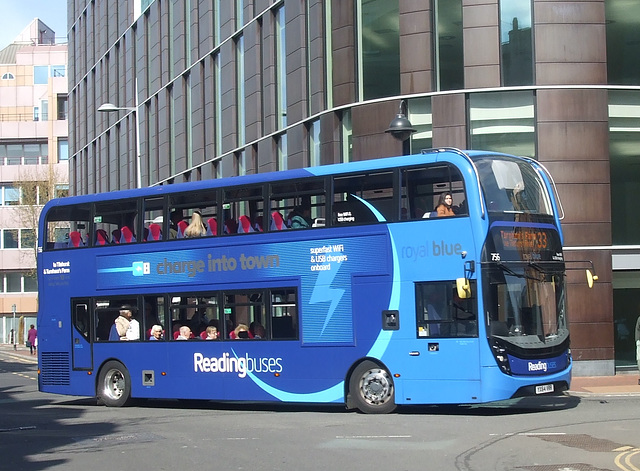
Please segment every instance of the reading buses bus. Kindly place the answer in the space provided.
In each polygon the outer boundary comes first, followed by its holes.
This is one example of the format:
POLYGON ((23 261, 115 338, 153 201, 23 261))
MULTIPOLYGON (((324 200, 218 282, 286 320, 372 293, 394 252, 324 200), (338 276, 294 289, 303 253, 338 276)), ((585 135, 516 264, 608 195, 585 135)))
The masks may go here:
POLYGON ((527 395, 558 393, 569 388, 571 367, 565 299, 565 273, 558 203, 552 176, 536 160, 486 152, 436 149, 413 155, 57 199, 46 204, 41 215, 38 245, 40 391, 95 397, 108 406, 122 406, 132 398, 159 398, 338 403, 370 413, 385 413, 402 404, 480 403, 527 395))

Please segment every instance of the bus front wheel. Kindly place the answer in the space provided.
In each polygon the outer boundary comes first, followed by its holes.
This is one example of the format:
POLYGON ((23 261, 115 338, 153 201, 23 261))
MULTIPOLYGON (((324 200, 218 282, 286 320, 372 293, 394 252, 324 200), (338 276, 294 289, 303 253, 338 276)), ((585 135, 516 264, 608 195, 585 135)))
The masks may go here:
POLYGON ((114 361, 109 361, 101 369, 98 382, 97 393, 98 400, 108 407, 121 407, 125 405, 129 402, 131 394, 131 383, 130 376, 127 369, 120 362, 114 361))
POLYGON ((395 410, 396 406, 394 398, 394 387, 392 378, 388 371, 371 361, 364 361, 355 368, 350 378, 349 387, 349 391, 354 404, 362 413, 371 413, 380 414, 389 413, 395 410))

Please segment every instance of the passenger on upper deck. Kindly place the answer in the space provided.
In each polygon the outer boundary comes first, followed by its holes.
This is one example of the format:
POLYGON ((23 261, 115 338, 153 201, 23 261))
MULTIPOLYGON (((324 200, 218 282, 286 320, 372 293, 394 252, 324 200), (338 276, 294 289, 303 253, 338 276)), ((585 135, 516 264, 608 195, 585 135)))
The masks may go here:
POLYGON ((176 239, 177 237, 178 229, 177 224, 183 220, 183 215, 182 210, 173 210, 170 214, 170 218, 169 239, 176 239))
POLYGON ((437 217, 449 216, 454 216, 455 214, 453 210, 453 198, 451 192, 446 192, 441 194, 438 203, 436 207, 437 217))
POLYGON ((298 206, 290 213, 289 217, 290 223, 290 227, 293 229, 307 228, 311 226, 311 222, 310 215, 311 212, 310 207, 306 207, 298 206))
POLYGON ((207 230, 202 220, 201 212, 197 211, 194 211, 191 218, 191 222, 185 231, 184 235, 186 238, 201 237, 206 235, 207 230))

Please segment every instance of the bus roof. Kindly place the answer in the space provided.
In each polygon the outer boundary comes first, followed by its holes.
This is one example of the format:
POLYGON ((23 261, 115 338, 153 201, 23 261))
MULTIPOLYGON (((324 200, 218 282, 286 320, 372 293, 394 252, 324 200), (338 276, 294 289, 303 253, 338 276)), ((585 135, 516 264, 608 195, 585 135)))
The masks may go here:
POLYGON ((147 197, 160 196, 166 194, 201 190, 222 187, 230 187, 255 184, 267 182, 330 175, 343 172, 361 172, 408 166, 416 164, 443 161, 449 161, 453 158, 462 156, 475 157, 491 155, 514 157, 507 154, 475 150, 460 150, 452 148, 426 149, 418 154, 357 161, 296 169, 270 172, 197 181, 153 186, 136 189, 119 190, 106 193, 80 195, 53 199, 46 204, 45 210, 51 206, 95 202, 98 194, 100 200, 107 200, 138 197, 143 196, 147 197))

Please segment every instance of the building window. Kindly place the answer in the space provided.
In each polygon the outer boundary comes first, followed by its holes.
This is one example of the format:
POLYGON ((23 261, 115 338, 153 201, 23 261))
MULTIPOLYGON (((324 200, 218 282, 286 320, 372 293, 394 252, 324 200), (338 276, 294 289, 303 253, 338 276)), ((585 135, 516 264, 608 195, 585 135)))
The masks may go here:
POLYGON ((7 272, 5 276, 6 278, 6 293, 18 293, 22 291, 22 274, 17 272, 7 272))
POLYGON ((349 162, 352 160, 353 152, 353 141, 352 143, 353 133, 351 115, 351 109, 343 110, 342 117, 342 149, 341 162, 349 162))
POLYGON ((529 85, 533 84, 533 60, 531 18, 531 0, 500 0, 500 27, 502 64, 501 62, 502 81, 504 86, 529 85))
POLYGON ((3 206, 14 206, 20 204, 20 188, 11 186, 3 186, 3 206))
POLYGON ((607 76, 609 84, 630 85, 640 85, 640 62, 636 60, 630 60, 630 58, 637 58, 640 54, 640 2, 624 2, 608 0, 604 2, 606 22, 607 76))
POLYGON ((57 95, 57 120, 66 120, 68 115, 68 95, 57 95))
POLYGON ((325 108, 328 109, 333 107, 333 61, 332 24, 332 11, 331 2, 324 2, 324 30, 325 42, 324 47, 325 69, 325 87, 326 99, 325 108))
POLYGON ((399 35, 399 0, 358 0, 360 16, 359 49, 361 96, 364 100, 396 95, 400 94, 400 58, 399 35))
POLYGON ((640 168, 638 164, 640 157, 640 91, 622 90, 609 90, 609 142, 611 207, 612 235, 613 245, 640 244, 640 220, 637 215, 637 202, 640 198, 640 168))
POLYGON ((244 150, 239 152, 236 154, 237 166, 236 164, 237 171, 237 175, 241 176, 247 174, 246 153, 244 150))
POLYGON ((287 137, 286 133, 281 135, 277 139, 277 149, 278 153, 277 158, 277 170, 279 171, 288 169, 288 164, 287 141, 287 137))
POLYGON ((0 274, 0 284, 1 292, 9 293, 32 292, 37 292, 37 279, 35 273, 11 272, 5 272, 4 274, 0 274))
POLYGON ((34 229, 20 229, 20 248, 24 249, 29 248, 35 248, 36 238, 34 229))
POLYGON ((41 153, 41 148, 40 144, 24 144, 23 148, 24 164, 29 165, 34 165, 38 164, 40 159, 41 153))
POLYGON ((412 153, 418 153, 424 149, 428 149, 432 147, 432 121, 431 100, 430 96, 425 98, 411 99, 408 103, 409 119, 417 131, 411 137, 411 147, 412 153))
POLYGON ((15 76, 11 73, 7 72, 2 75, 2 80, 14 80, 15 78, 15 76))
POLYGON ((637 370, 636 355, 635 330, 638 317, 638 299, 640 295, 640 271, 614 271, 612 280, 613 290, 614 340, 615 366, 637 370))
POLYGON ((535 158, 535 128, 534 95, 532 91, 516 91, 512 92, 494 92, 470 94, 468 99, 469 109, 469 122, 471 148, 488 150, 535 158))
POLYGON ((55 192, 54 197, 59 198, 65 197, 69 196, 69 185, 67 184, 56 184, 55 187, 55 192))
POLYGON ((48 100, 41 100, 41 120, 44 121, 48 121, 48 100))
POLYGON ((436 81, 438 90, 464 89, 463 31, 462 22, 462 0, 435 0, 436 50, 436 81))
POLYGON ((23 275, 23 279, 24 287, 23 292, 38 292, 37 277, 35 273, 28 273, 23 275))
POLYGON ((286 54, 285 31, 285 22, 284 7, 280 7, 275 12, 275 25, 276 30, 275 39, 275 46, 276 82, 276 102, 277 124, 279 128, 284 128, 287 124, 287 108, 286 85, 286 54))
POLYGON ((214 76, 215 84, 214 82, 215 100, 214 104, 215 106, 215 115, 214 119, 215 123, 215 143, 216 155, 222 154, 222 89, 221 78, 222 74, 221 55, 217 54, 214 59, 214 76))
POLYGON ((237 96, 236 100, 237 106, 237 145, 242 147, 245 143, 245 129, 246 125, 245 118, 245 77, 244 54, 244 40, 243 36, 239 36, 236 40, 236 86, 237 96))
POLYGON ((48 82, 49 70, 49 66, 33 66, 34 78, 34 84, 36 85, 41 84, 46 85, 48 82))
POLYGON ((5 229, 1 231, 3 235, 2 240, 3 243, 2 248, 5 249, 19 249, 19 238, 18 240, 19 233, 19 229, 5 229))
POLYGON ((154 1, 155 0, 141 0, 141 11, 145 11, 154 1))
POLYGON ((235 0, 235 11, 236 25, 236 29, 238 30, 242 29, 243 25, 244 25, 244 16, 243 3, 245 3, 241 0, 235 0))
POLYGON ((55 78, 58 77, 66 77, 66 67, 63 65, 52 65, 51 68, 51 76, 55 78))
POLYGON ((68 140, 66 139, 58 139, 58 161, 66 161, 69 159, 68 148, 68 140))
POLYGON ((310 123, 308 132, 309 134, 309 146, 310 166, 317 166, 321 165, 320 140, 320 120, 318 119, 310 123))
POLYGON ((36 142, 38 143, 16 144, 4 144, 0 143, 0 161, 4 160, 6 165, 39 164, 44 164, 48 162, 48 144, 45 142, 36 142))

